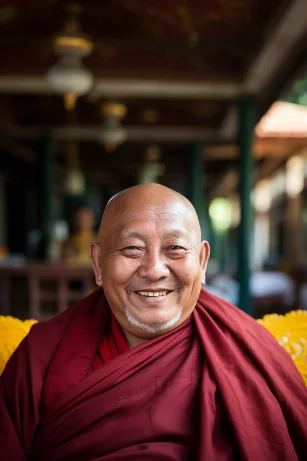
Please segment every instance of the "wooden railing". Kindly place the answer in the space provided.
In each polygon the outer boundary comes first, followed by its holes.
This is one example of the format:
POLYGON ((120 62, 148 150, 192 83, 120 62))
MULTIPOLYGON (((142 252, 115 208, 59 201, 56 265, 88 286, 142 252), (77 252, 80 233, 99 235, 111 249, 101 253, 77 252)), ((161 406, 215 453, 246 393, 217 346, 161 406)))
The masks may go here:
POLYGON ((19 307, 14 305, 14 290, 16 290, 16 279, 23 279, 25 282, 24 302, 28 304, 26 307, 27 313, 27 317, 42 320, 53 316, 63 311, 73 303, 85 297, 95 288, 94 281, 93 270, 89 267, 75 267, 62 264, 30 264, 20 267, 0 267, 0 313, 7 315, 17 313, 19 307), (45 310, 46 305, 52 308, 49 312, 45 310))

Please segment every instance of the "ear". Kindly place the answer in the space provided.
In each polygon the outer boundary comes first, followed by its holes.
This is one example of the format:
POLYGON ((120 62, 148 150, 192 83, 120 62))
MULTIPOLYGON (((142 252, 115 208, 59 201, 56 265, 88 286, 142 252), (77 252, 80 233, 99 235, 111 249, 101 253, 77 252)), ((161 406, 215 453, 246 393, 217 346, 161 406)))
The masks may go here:
POLYGON ((210 247, 207 241, 203 241, 201 242, 200 261, 200 267, 201 281, 202 285, 205 284, 206 280, 206 276, 205 278, 207 266, 210 254, 210 247))
POLYGON ((95 280, 97 285, 100 287, 102 286, 101 262, 101 251, 98 242, 93 242, 91 245, 90 252, 90 256, 92 263, 95 276, 95 280))

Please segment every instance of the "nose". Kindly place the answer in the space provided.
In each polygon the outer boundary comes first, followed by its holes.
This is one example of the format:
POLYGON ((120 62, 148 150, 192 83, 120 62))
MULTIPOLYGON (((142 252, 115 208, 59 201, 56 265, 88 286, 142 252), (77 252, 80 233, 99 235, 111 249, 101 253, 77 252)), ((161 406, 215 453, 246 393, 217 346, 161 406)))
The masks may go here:
POLYGON ((157 281, 170 275, 170 272, 168 268, 164 259, 163 255, 157 254, 149 253, 144 255, 143 259, 138 271, 138 275, 143 278, 147 278, 151 281, 157 281))

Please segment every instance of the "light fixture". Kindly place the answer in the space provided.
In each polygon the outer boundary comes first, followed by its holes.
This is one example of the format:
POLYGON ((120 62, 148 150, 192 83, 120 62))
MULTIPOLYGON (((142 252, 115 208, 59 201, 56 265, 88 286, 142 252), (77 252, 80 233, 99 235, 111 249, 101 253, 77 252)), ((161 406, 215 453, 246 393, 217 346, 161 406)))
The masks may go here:
POLYGON ((100 136, 100 140, 104 145, 106 149, 108 152, 112 152, 121 144, 125 141, 127 137, 126 132, 122 127, 115 127, 107 126, 103 128, 103 129, 100 136))
POLYGON ((161 157, 161 150, 160 146, 154 144, 147 147, 145 154, 145 161, 139 170, 138 175, 138 183, 141 184, 151 183, 155 182, 159 182, 159 178, 165 173, 165 165, 160 161, 161 157))
POLYGON ((92 51, 93 47, 93 43, 82 33, 77 19, 73 18, 65 23, 64 32, 55 36, 52 43, 54 53, 59 57, 59 61, 48 71, 46 76, 48 84, 53 91, 62 95, 73 94, 77 97, 82 95, 88 92, 92 86, 93 82, 93 76, 91 72, 82 65, 82 58, 89 55, 92 51))
POLYGON ((127 109, 125 105, 118 103, 104 103, 101 107, 101 112, 104 119, 104 123, 100 135, 99 139, 104 145, 107 151, 111 152, 115 150, 117 146, 121 144, 126 140, 127 136, 126 130, 122 127, 121 123, 121 119, 126 115, 127 109))
POLYGON ((86 191, 86 181, 83 173, 80 167, 79 162, 79 158, 78 145, 75 140, 69 140, 66 146, 67 165, 67 169, 64 182, 64 189, 67 194, 73 196, 82 196, 86 191))
POLYGON ((106 117, 112 117, 116 118, 120 120, 126 116, 127 110, 126 106, 123 104, 115 102, 106 102, 108 103, 103 103, 101 106, 101 110, 102 114, 106 117))
POLYGON ((71 169, 73 170, 68 170, 65 180, 65 190, 68 195, 75 196, 81 196, 85 193, 86 189, 86 185, 84 176, 81 170, 79 169, 71 169))
POLYGON ((81 58, 77 56, 64 56, 47 72, 47 81, 50 87, 57 93, 64 95, 68 93, 80 96, 88 92, 93 83, 93 77, 90 71, 83 66, 82 67, 81 58))

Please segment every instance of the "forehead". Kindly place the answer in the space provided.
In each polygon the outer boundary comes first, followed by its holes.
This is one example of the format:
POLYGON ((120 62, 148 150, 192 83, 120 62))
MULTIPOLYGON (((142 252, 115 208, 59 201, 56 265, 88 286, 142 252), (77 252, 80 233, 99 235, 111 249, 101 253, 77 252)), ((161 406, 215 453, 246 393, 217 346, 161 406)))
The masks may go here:
POLYGON ((166 204, 160 205, 150 205, 135 207, 127 207, 116 214, 113 224, 113 228, 118 233, 124 235, 128 232, 135 230, 142 232, 148 232, 153 229, 158 230, 164 233, 185 233, 193 231, 197 232, 197 225, 195 217, 187 207, 180 203, 176 204, 170 205, 166 204))

